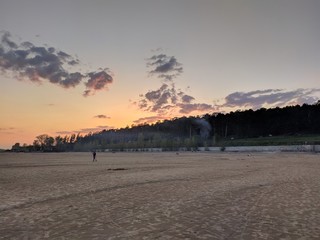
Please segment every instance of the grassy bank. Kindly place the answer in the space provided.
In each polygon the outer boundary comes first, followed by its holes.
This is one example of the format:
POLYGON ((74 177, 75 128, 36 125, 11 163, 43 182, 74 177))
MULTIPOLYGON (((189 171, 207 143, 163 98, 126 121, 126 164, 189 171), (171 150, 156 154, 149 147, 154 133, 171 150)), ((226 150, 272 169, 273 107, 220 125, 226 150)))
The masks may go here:
POLYGON ((281 145, 315 145, 320 144, 320 135, 298 135, 296 136, 277 136, 263 137, 253 138, 235 139, 231 138, 227 139, 220 139, 217 143, 218 146, 267 146, 276 145, 274 146, 281 145))

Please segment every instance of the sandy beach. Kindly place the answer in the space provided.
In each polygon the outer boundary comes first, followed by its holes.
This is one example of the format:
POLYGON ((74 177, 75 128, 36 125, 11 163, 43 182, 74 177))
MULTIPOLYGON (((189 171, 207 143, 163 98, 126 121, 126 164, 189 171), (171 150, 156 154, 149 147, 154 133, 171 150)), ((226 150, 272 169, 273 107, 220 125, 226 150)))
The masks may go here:
POLYGON ((0 153, 0 239, 188 239, 320 239, 320 155, 309 153, 243 153, 175 152, 165 153, 97 153, 97 162, 93 163, 91 153, 0 153))

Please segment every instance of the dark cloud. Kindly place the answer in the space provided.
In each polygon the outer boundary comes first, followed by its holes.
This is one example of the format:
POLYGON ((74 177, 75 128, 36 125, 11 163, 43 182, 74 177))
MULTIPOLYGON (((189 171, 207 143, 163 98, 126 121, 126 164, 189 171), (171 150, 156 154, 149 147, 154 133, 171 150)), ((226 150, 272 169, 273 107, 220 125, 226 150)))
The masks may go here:
POLYGON ((4 32, 2 38, 1 37, 1 42, 5 45, 6 45, 10 48, 14 49, 18 48, 18 45, 10 40, 10 36, 11 36, 9 32, 4 32))
POLYGON ((145 94, 143 95, 138 104, 139 108, 147 111, 156 112, 164 110, 170 108, 173 103, 174 105, 177 101, 177 95, 176 90, 173 83, 170 87, 168 84, 162 84, 160 88, 156 90, 149 91, 145 94))
MULTIPOLYGON (((58 54, 57 55, 63 59, 67 59, 72 57, 68 54, 64 52, 60 51, 56 53, 58 54)), ((49 50, 50 52, 54 52, 56 50, 54 48, 50 47, 49 50)))
POLYGON ((228 109, 236 110, 241 109, 251 109, 255 110, 264 107, 268 108, 273 107, 283 107, 291 105, 313 104, 319 100, 320 96, 320 89, 298 89, 290 91, 279 89, 274 89, 258 90, 247 92, 234 92, 225 97, 225 102, 221 104, 215 104, 199 103, 195 102, 195 98, 186 94, 180 90, 176 90, 174 84, 169 85, 164 83, 158 90, 149 91, 147 94, 141 96, 141 98, 137 105, 141 110, 169 116, 173 113, 177 116, 179 114, 187 115, 195 112, 200 113, 210 113, 220 111, 224 111, 228 109))
POLYGON ((244 108, 257 109, 264 107, 283 107, 288 105, 305 104, 303 103, 312 104, 319 100, 320 89, 299 89, 290 91, 286 91, 282 89, 274 89, 258 90, 247 92, 234 92, 225 97, 225 103, 219 104, 197 103, 195 98, 193 96, 186 94, 182 91, 175 88, 174 78, 183 72, 182 64, 178 63, 175 57, 171 57, 164 54, 159 54, 147 59, 147 67, 152 68, 149 72, 150 75, 154 75, 165 81, 157 90, 151 90, 144 94, 140 94, 140 99, 136 104, 139 109, 149 112, 156 113, 158 115, 144 119, 138 119, 137 122, 146 121, 152 121, 155 119, 159 119, 159 116, 169 116, 183 114, 191 114, 195 112, 200 113, 210 113, 224 110, 229 108, 244 109, 244 108))
MULTIPOLYGON (((148 101, 145 99, 140 99, 138 103, 136 102, 133 103, 136 104, 137 104, 139 109, 148 109, 148 101)), ((140 97, 142 97, 141 95, 140 97)))
POLYGON ((225 97, 225 103, 217 106, 220 108, 222 107, 239 108, 245 108, 258 109, 264 107, 283 107, 289 105, 300 105, 305 103, 312 104, 316 102, 319 98, 320 89, 298 89, 290 91, 287 91, 279 89, 269 89, 265 90, 259 90, 247 92, 236 92, 232 93, 225 97))
POLYGON ((68 63, 69 65, 74 66, 80 63, 80 61, 78 59, 74 60, 75 59, 68 61, 68 63))
POLYGON ((183 95, 181 99, 184 103, 191 103, 194 99, 195 101, 195 98, 189 95, 183 95))
POLYGON ((135 103, 138 107, 140 109, 148 112, 157 113, 157 115, 148 119, 137 119, 139 123, 146 120, 149 122, 155 119, 160 119, 159 116, 171 117, 181 114, 189 114, 193 112, 211 112, 214 108, 213 106, 205 103, 194 103, 195 99, 193 96, 186 94, 179 89, 176 89, 174 79, 183 72, 182 64, 178 62, 174 56, 168 56, 165 54, 158 54, 147 59, 147 67, 151 69, 148 73, 161 79, 163 83, 157 90, 151 90, 144 94, 140 94, 140 100, 135 103))
POLYGON ((60 80, 59 84, 64 87, 66 88, 73 87, 77 86, 81 81, 83 77, 84 76, 80 73, 76 72, 77 73, 71 73, 62 80, 60 80))
POLYGON ((85 84, 85 85, 87 89, 84 93, 84 94, 82 95, 87 96, 94 94, 96 90, 108 89, 107 86, 107 85, 112 83, 113 81, 113 80, 112 76, 107 73, 106 70, 102 70, 104 71, 96 72, 91 72, 86 75, 90 78, 89 79, 85 84))
POLYGON ((79 65, 81 61, 62 51, 59 51, 52 47, 38 47, 29 42, 25 42, 18 44, 11 40, 11 35, 7 32, 2 34, 0 49, 0 68, 3 72, 10 71, 15 74, 19 78, 25 78, 34 82, 42 82, 46 80, 52 83, 65 88, 76 87, 83 81, 85 81, 86 90, 84 96, 92 95, 99 90, 107 89, 106 85, 113 82, 112 78, 106 70, 107 69, 95 72, 90 72, 85 74, 81 72, 72 72, 66 69, 79 65))
POLYGON ((152 91, 147 92, 145 95, 146 100, 152 103, 151 111, 155 112, 163 108, 168 104, 172 103, 176 100, 175 91, 174 89, 170 88, 169 87, 167 84, 163 84, 158 90, 152 91))
POLYGON ((170 81, 177 77, 178 76, 183 72, 183 68, 181 63, 178 62, 174 56, 168 56, 165 54, 158 54, 160 55, 155 55, 150 58, 147 59, 147 67, 152 68, 149 72, 150 75, 154 75, 164 80, 168 80, 170 81))
POLYGON ((94 118, 105 119, 109 119, 111 118, 105 115, 101 114, 99 115, 94 116, 94 118))
POLYGON ((150 91, 143 95, 140 95, 140 99, 137 104, 138 108, 145 111, 156 113, 164 115, 169 115, 174 112, 182 114, 189 114, 196 111, 199 112, 211 112, 215 109, 212 105, 204 103, 191 103, 196 100, 192 96, 185 94, 182 90, 177 90, 174 83, 168 84, 162 84, 159 89, 150 91))

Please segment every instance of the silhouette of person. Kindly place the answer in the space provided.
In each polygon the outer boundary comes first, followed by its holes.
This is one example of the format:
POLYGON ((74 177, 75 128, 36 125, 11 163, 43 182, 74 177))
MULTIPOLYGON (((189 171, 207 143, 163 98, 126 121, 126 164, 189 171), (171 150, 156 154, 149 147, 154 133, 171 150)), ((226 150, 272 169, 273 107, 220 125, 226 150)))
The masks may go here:
POLYGON ((96 161, 97 161, 96 156, 96 151, 94 151, 92 152, 93 158, 93 162, 96 161))

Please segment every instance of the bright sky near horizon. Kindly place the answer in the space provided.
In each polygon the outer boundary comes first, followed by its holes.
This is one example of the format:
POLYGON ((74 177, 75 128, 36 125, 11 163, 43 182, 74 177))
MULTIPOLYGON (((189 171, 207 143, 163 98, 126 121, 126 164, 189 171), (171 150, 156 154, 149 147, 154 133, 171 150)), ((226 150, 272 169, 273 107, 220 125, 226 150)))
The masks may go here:
POLYGON ((141 123, 182 116, 199 115, 207 113, 234 111, 240 109, 283 106, 317 102, 319 98, 320 56, 320 1, 316 0, 122 0, 91 1, 77 0, 23 0, 1 0, 0 5, 0 109, 0 148, 10 148, 15 142, 31 144, 37 135, 46 134, 53 136, 123 127, 141 123))

